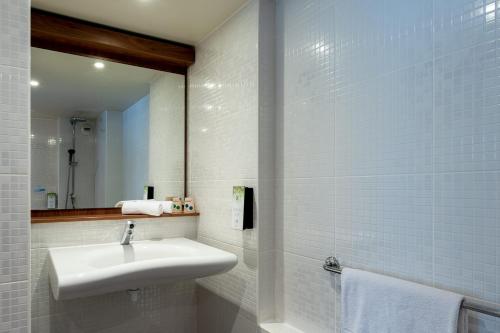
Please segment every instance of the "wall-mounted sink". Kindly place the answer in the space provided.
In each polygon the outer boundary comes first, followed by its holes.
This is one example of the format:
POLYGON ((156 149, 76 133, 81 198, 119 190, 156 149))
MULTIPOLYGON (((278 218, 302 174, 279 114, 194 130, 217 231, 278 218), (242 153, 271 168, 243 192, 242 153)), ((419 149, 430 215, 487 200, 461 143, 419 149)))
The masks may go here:
POLYGON ((182 280, 193 279, 226 272, 235 266, 237 262, 237 258, 234 254, 194 241, 183 238, 173 238, 154 241, 141 241, 133 242, 129 245, 122 245, 118 243, 54 248, 49 249, 49 272, 51 286, 55 300, 63 300, 89 296, 136 288, 154 284, 167 283, 182 280))

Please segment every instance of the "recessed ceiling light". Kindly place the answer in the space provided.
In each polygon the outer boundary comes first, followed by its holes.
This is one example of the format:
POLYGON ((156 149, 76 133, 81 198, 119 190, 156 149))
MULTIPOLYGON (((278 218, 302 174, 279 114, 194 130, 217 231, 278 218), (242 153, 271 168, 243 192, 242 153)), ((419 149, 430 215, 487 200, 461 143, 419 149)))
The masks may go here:
POLYGON ((106 65, 102 62, 95 62, 94 65, 95 68, 99 69, 103 69, 105 66, 106 65))
POLYGON ((38 87, 40 85, 39 81, 35 80, 31 80, 30 83, 31 86, 34 87, 38 87))

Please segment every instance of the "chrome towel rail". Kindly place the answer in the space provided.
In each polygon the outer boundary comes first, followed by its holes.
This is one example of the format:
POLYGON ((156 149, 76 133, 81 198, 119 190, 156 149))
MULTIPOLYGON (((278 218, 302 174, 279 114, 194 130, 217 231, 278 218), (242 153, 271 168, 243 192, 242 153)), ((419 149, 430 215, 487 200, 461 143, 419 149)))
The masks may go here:
MULTIPOLYGON (((473 311, 492 316, 500 318, 500 305, 475 298, 465 296, 465 300, 463 304, 462 303, 462 308, 473 311)), ((326 258, 323 268, 328 271, 338 274, 342 274, 342 267, 336 257, 331 257, 326 258)))

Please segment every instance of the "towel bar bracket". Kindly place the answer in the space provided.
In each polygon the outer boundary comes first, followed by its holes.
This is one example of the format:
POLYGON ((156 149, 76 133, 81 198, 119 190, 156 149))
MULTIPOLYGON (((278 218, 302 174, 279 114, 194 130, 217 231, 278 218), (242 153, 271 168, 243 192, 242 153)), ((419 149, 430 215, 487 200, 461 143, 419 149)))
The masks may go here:
POLYGON ((323 268, 328 271, 339 274, 341 274, 342 270, 342 268, 339 262, 336 257, 331 256, 331 257, 326 258, 323 268))
MULTIPOLYGON (((496 317, 500 318, 500 308, 496 304, 492 304, 484 301, 472 298, 466 297, 466 299, 462 306, 465 309, 477 312, 496 317)), ((333 273, 340 274, 342 273, 342 267, 340 263, 336 257, 332 256, 326 258, 323 267, 325 270, 333 273)))

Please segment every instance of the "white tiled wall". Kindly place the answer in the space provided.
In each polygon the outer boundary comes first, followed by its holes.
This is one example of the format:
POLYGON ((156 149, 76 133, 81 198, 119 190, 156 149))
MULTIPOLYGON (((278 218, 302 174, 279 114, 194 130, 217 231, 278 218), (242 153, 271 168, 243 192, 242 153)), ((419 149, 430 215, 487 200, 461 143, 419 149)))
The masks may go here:
POLYGON ((184 197, 184 152, 184 128, 185 116, 184 112, 185 108, 185 81, 183 75, 171 73, 164 73, 155 81, 150 86, 149 123, 149 185, 155 186, 155 199, 160 200, 164 200, 166 196, 173 196, 184 197))
MULTIPOLYGON (((32 333, 103 332, 122 332, 126 333, 147 332, 162 332, 191 333, 196 332, 196 290, 194 281, 189 281, 173 284, 152 286, 142 289, 138 303, 133 303, 125 292, 118 292, 104 295, 66 301, 55 301, 51 293, 48 279, 47 250, 50 247, 118 242, 123 232, 125 220, 115 220, 111 221, 95 221, 33 224, 31 242, 31 287, 32 333)), ((134 240, 179 237, 196 239, 197 231, 196 218, 189 217, 137 219, 134 234, 134 240)))
POLYGON ((29 81, 29 1, 8 0, 1 2, 0 9, 0 195, 0 332, 17 333, 28 332, 29 328, 29 281, 29 213, 29 81))
POLYGON ((143 198, 144 188, 148 181, 149 173, 149 136, 144 134, 149 132, 149 95, 147 95, 123 112, 123 192, 123 199, 128 200, 143 198))
POLYGON ((258 93, 259 109, 258 118, 258 215, 259 224, 258 233, 258 278, 257 315, 259 323, 269 321, 276 317, 275 308, 275 289, 274 282, 276 274, 275 264, 276 260, 275 227, 275 143, 275 75, 275 0, 259 0, 259 21, 258 25, 259 35, 258 93))
POLYGON ((276 46, 277 87, 276 144, 276 187, 276 245, 278 249, 276 284, 276 319, 287 323, 305 332, 330 332, 334 330, 335 298, 334 285, 330 276, 321 270, 322 260, 333 252, 334 210, 334 127, 332 83, 327 80, 333 69, 333 37, 332 20, 333 1, 278 1, 276 24, 277 37, 276 46))
MULTIPOLYGON (((306 332, 329 332, 340 329, 339 324, 340 305, 334 303, 340 287, 329 273, 322 272, 321 262, 327 256, 335 253, 344 264, 406 278, 500 303, 499 219, 500 167, 500 110, 498 106, 499 73, 497 69, 500 3, 490 0, 430 0, 414 1, 388 0, 380 1, 278 0, 277 19, 277 106, 277 199, 277 245, 283 247, 283 255, 277 255, 279 271, 277 282, 277 309, 278 316, 306 332)), ((500 321, 484 316, 471 315, 471 332, 500 332, 500 321)))
MULTIPOLYGON (((81 124, 77 124, 76 135, 76 152, 75 156, 78 163, 78 169, 75 175, 76 208, 95 207, 113 207, 118 201, 125 200, 123 187, 129 179, 124 174, 124 168, 126 161, 123 154, 125 150, 124 145, 126 135, 124 129, 124 112, 103 111, 99 114, 97 119, 81 124), (87 135, 83 135, 79 126, 91 127, 91 132, 87 135), (88 197, 93 199, 91 203, 87 202, 87 206, 82 205, 88 197), (92 194, 82 198, 85 192, 92 194), (88 188, 94 191, 85 190, 88 188)), ((67 150, 64 150, 62 161, 66 164, 60 168, 67 172, 67 150)), ((67 187, 67 174, 62 183, 67 187)))
MULTIPOLYGON (((238 231, 231 229, 231 209, 232 187, 237 184, 252 187, 257 195, 258 159, 258 123, 259 119, 258 72, 258 42, 259 6, 258 1, 250 1, 247 5, 196 46, 196 62, 189 70, 188 118, 189 144, 189 158, 188 191, 195 199, 201 214, 199 222, 199 240, 235 253, 239 259, 238 266, 227 274, 200 280, 201 290, 199 294, 199 332, 256 332, 257 292, 257 230, 238 231)), ((254 212, 256 224, 258 213, 257 208, 254 212)))
POLYGON ((31 192, 31 209, 47 209, 47 193, 52 192, 58 192, 59 186, 59 147, 58 143, 59 139, 58 124, 58 120, 51 118, 39 118, 31 117, 31 129, 30 133, 31 137, 31 184, 30 188, 31 192))

